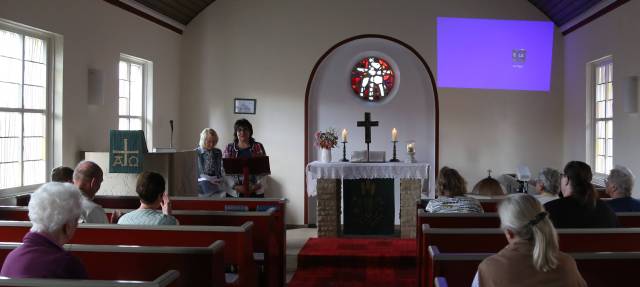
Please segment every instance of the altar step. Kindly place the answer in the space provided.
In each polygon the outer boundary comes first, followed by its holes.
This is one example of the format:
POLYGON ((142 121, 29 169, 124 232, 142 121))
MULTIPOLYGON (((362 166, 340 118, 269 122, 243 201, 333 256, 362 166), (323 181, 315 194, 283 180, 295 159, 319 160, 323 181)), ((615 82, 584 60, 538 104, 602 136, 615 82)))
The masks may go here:
POLYGON ((416 242, 412 239, 369 239, 347 238, 310 238, 298 255, 297 270, 288 286, 294 287, 301 286, 416 286, 417 277, 416 268, 416 242))

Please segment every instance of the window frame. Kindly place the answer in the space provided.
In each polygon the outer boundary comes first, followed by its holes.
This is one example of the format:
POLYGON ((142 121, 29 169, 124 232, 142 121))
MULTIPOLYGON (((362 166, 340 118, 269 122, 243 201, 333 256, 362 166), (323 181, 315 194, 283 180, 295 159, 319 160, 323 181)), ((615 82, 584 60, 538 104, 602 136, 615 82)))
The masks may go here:
POLYGON ((606 178, 610 170, 607 170, 606 160, 610 155, 612 162, 611 167, 612 169, 614 166, 613 146, 611 155, 608 154, 607 131, 607 122, 611 121, 611 145, 614 145, 613 127, 615 118, 613 106, 616 99, 613 92, 615 84, 613 76, 613 57, 610 55, 588 63, 587 72, 588 77, 587 90, 587 132, 586 157, 594 172, 594 180, 606 178), (611 83, 611 117, 606 117, 607 106, 606 103, 607 91, 605 86, 605 118, 597 118, 597 90, 598 86, 597 69, 611 64, 611 81, 607 81, 605 73, 605 85, 611 83), (604 122, 605 127, 604 149, 604 163, 605 173, 599 172, 596 165, 597 161, 597 126, 598 122, 604 122))
POLYGON ((43 30, 0 18, 0 29, 15 33, 20 34, 22 38, 22 58, 21 63, 22 67, 21 84, 22 107, 18 108, 8 108, 0 107, 0 112, 19 112, 22 116, 21 124, 20 163, 20 186, 0 189, 0 196, 8 196, 33 191, 43 184, 50 180, 50 171, 56 163, 61 162, 61 156, 60 151, 54 147, 54 142, 59 140, 56 136, 56 130, 61 128, 60 124, 62 120, 56 121, 54 115, 59 107, 56 106, 56 99, 61 96, 57 90, 62 83, 61 75, 56 77, 56 64, 61 61, 62 53, 61 38, 54 34, 43 30), (45 164, 45 181, 40 183, 25 185, 24 178, 24 113, 42 113, 42 110, 36 109, 24 109, 24 73, 25 71, 24 44, 26 36, 39 39, 45 42, 46 66, 45 108, 43 113, 45 117, 45 154, 44 158, 45 164))
POLYGON ((119 122, 121 118, 141 118, 141 127, 145 135, 145 139, 149 150, 151 150, 152 145, 153 123, 152 116, 153 118, 153 62, 148 60, 122 53, 121 52, 117 65, 118 90, 117 111, 117 116, 116 129, 119 130, 119 122), (127 62, 129 67, 128 70, 130 80, 130 64, 133 63, 142 66, 142 99, 141 108, 142 106, 141 116, 121 116, 119 108, 120 108, 119 103, 120 96, 119 91, 120 80, 119 69, 119 63, 123 61, 127 62))

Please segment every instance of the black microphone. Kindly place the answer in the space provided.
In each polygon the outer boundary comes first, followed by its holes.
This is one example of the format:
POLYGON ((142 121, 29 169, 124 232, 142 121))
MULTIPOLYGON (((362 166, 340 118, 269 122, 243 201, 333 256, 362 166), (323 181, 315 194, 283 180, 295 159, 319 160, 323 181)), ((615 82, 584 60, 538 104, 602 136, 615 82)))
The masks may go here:
POLYGON ((173 147, 172 142, 174 128, 173 124, 173 120, 171 120, 169 121, 171 130, 170 139, 170 148, 172 148, 173 147))

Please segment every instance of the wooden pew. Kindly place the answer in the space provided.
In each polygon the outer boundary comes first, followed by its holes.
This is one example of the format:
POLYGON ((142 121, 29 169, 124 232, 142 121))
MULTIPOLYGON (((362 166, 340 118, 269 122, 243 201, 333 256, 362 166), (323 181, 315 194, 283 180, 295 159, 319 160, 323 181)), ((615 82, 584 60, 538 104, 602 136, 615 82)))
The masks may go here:
MULTIPOLYGON (((579 270, 589 287, 612 286, 635 286, 637 283, 636 269, 640 264, 640 252, 585 252, 583 253, 572 253, 570 254, 576 261, 579 270)), ((434 282, 436 276, 447 278, 448 284, 452 286, 470 286, 479 264, 483 259, 496 253, 441 253, 436 246, 429 246, 429 250, 430 254, 434 260, 432 271, 434 275, 429 282, 434 282)))
MULTIPOLYGON (((430 276, 428 272, 432 261, 426 248, 431 245, 437 246, 441 252, 497 252, 508 244, 503 232, 497 228, 471 228, 467 229, 455 228, 431 228, 427 225, 423 225, 423 232, 421 246, 422 253, 420 263, 418 267, 422 282, 426 282, 430 276)), ((600 228, 596 229, 558 229, 560 250, 567 252, 615 252, 640 251, 640 245, 636 244, 640 241, 640 228, 600 228)))
MULTIPOLYGON (((422 226, 422 224, 428 224, 433 228, 498 228, 500 225, 500 220, 497 213, 485 213, 481 214, 463 213, 428 213, 423 210, 418 210, 417 223, 418 227, 422 226)), ((631 228, 640 227, 640 212, 620 212, 616 214, 621 224, 621 227, 631 228)), ((421 231, 419 228, 417 231, 421 231)))
MULTIPOLYGON (((218 281, 225 282, 224 273, 226 266, 236 266, 238 270, 237 282, 232 285, 247 286, 257 286, 257 268, 253 256, 252 233, 253 223, 247 222, 240 226, 150 226, 128 225, 82 224, 78 227, 70 243, 75 244, 131 245, 148 246, 171 246, 194 247, 205 247, 218 240, 224 240, 225 248, 219 259, 215 263, 221 272, 216 275, 218 281)), ((0 223, 0 242, 21 242, 23 236, 31 227, 31 222, 13 222, 5 221, 0 223)))
MULTIPOLYGON (((248 212, 226 211, 181 210, 175 210, 171 213, 179 220, 181 226, 195 225, 206 226, 239 226, 249 221, 253 222, 252 239, 253 249, 259 261, 264 267, 265 280, 268 286, 283 286, 285 282, 285 278, 280 275, 286 272, 286 266, 282 263, 287 259, 282 257, 286 252, 286 245, 285 238, 278 236, 278 233, 272 231, 276 228, 275 208, 270 208, 266 211, 252 211, 248 212)), ((116 209, 106 209, 106 211, 109 217, 116 209)), ((126 213, 131 210, 120 210, 126 213)))
POLYGON ((173 284, 179 276, 179 272, 175 270, 169 270, 152 281, 142 281, 104 280, 84 280, 62 279, 56 279, 18 278, 0 277, 0 287, 18 286, 31 287, 84 287, 88 286, 95 287, 161 287, 176 286, 173 284))
MULTIPOLYGON (((282 251, 280 257, 282 261, 278 266, 286 266, 286 232, 285 219, 287 198, 227 198, 221 199, 190 197, 171 197, 172 205, 173 210, 201 210, 224 211, 226 207, 235 206, 246 206, 248 211, 265 210, 272 206, 277 208, 274 213, 275 219, 275 226, 271 232, 275 233, 277 237, 278 249, 282 251)), ((140 204, 138 196, 107 196, 97 195, 93 200, 104 208, 123 209, 137 209, 140 204)), ((26 206, 30 198, 30 194, 18 196, 16 200, 18 206, 26 206)), ((278 282, 285 282, 286 268, 283 267, 278 277, 278 282)))
MULTIPOLYGON (((165 247, 133 246, 66 244, 64 248, 80 259, 88 273, 89 279, 102 280, 135 280, 150 281, 169 270, 173 269, 180 271, 180 277, 177 278, 175 286, 221 286, 225 283, 216 275, 218 266, 214 262, 221 261, 224 242, 217 241, 207 247, 181 247, 169 246, 165 247)), ((0 258, 4 265, 4 260, 10 251, 18 247, 22 243, 0 243, 0 258)))
MULTIPOLYGON (((254 223, 252 232, 253 236, 251 241, 254 251, 259 254, 259 262, 264 263, 264 268, 265 280, 268 286, 283 286, 285 281, 284 273, 286 272, 285 263, 286 244, 284 236, 277 236, 281 234, 273 231, 278 229, 276 220, 277 220, 275 207, 268 210, 261 212, 256 211, 244 212, 177 210, 173 211, 173 215, 179 220, 181 225, 233 226, 240 226, 246 222, 251 221, 254 223)), ((0 220, 28 221, 28 211, 27 207, 0 207, 0 220)), ((109 218, 113 215, 114 209, 104 209, 109 218)), ((126 212, 131 210, 120 210, 126 212)))
MULTIPOLYGON (((500 220, 497 213, 484 213, 480 214, 472 213, 429 213, 423 209, 417 209, 416 243, 417 241, 417 262, 418 266, 422 266, 423 262, 422 261, 423 257, 420 255, 426 252, 421 244, 423 235, 422 228, 422 224, 427 224, 432 227, 453 228, 462 228, 479 227, 492 228, 500 226, 500 220)), ((419 267, 417 273, 419 286, 423 286, 431 283, 423 281, 425 277, 419 267)))

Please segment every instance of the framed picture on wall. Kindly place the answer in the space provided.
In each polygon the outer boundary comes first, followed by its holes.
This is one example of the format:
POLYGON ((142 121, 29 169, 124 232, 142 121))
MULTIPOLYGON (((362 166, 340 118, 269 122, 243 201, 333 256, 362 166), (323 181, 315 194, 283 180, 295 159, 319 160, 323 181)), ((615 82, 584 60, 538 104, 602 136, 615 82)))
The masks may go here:
POLYGON ((238 98, 234 99, 234 114, 256 114, 256 99, 249 99, 238 98))

